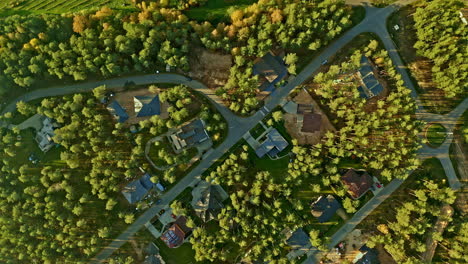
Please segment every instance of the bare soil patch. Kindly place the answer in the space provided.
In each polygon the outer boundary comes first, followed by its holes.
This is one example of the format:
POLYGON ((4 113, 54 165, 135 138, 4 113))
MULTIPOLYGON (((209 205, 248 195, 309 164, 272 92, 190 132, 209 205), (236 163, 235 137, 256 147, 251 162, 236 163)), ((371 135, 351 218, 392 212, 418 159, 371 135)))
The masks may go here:
POLYGON ((194 48, 192 52, 191 51, 190 64, 191 72, 188 74, 192 77, 200 80, 206 85, 210 88, 214 88, 225 85, 229 77, 230 71, 232 64, 232 56, 229 54, 222 54, 218 52, 215 52, 200 48, 194 48))

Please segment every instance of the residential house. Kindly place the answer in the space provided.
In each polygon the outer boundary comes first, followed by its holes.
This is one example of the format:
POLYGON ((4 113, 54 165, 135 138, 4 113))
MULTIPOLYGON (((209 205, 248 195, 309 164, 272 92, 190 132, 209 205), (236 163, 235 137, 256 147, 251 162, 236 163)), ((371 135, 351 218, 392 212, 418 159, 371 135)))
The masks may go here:
POLYGON ((119 123, 124 123, 127 119, 128 121, 129 116, 126 111, 120 104, 118 101, 114 100, 109 104, 107 108, 109 111, 113 116, 119 123))
POLYGON ((223 191, 221 186, 212 184, 205 182, 201 182, 203 183, 199 183, 197 187, 193 189, 192 194, 193 198, 191 204, 194 209, 196 214, 205 222, 215 219, 218 214, 224 206, 223 207, 223 202, 225 199, 222 194, 223 191))
POLYGON ((357 73, 360 79, 361 84, 358 88, 359 93, 362 98, 368 99, 378 95, 383 92, 384 88, 383 87, 376 78, 373 71, 373 68, 369 60, 366 56, 361 56, 361 67, 357 73))
POLYGON ((184 126, 176 132, 168 137, 169 140, 173 145, 176 150, 181 150, 181 149, 190 147, 203 142, 209 140, 209 136, 205 128, 205 124, 201 119, 197 119, 188 124, 184 126))
POLYGON ((360 170, 348 169, 345 174, 341 175, 341 180, 348 190, 348 192, 353 199, 358 199, 363 196, 366 192, 370 190, 371 187, 374 183, 373 178, 365 171, 360 170))
POLYGON ((328 221, 333 217, 337 210, 341 208, 341 207, 340 203, 336 200, 334 196, 330 195, 326 195, 328 196, 320 196, 316 201, 312 203, 312 207, 311 212, 313 216, 317 218, 320 223, 326 222, 328 221))
POLYGON ((154 184, 151 180, 150 181, 151 176, 149 173, 145 173, 141 178, 131 182, 122 190, 122 193, 129 203, 132 204, 142 200, 149 191, 153 188, 154 184))
POLYGON ((161 108, 160 104, 159 95, 153 96, 155 95, 144 95, 142 96, 134 96, 134 109, 136 117, 145 117, 149 116, 160 115, 161 113, 161 108))
POLYGON ((145 250, 146 255, 147 254, 143 263, 144 264, 164 264, 166 263, 163 259, 159 252, 159 249, 152 241, 147 247, 145 250))
POLYGON ((55 134, 54 135, 54 130, 59 127, 59 125, 51 119, 47 117, 43 117, 41 122, 42 126, 41 129, 36 132, 36 134, 35 139, 38 144, 38 147, 44 152, 46 152, 50 150, 55 144, 55 143, 52 138, 55 134))
POLYGON ((177 219, 169 229, 160 236, 161 240, 164 241, 169 248, 176 248, 183 244, 183 243, 185 239, 190 233, 192 229, 186 226, 186 221, 187 221, 185 217, 182 216, 177 219))
POLYGON ((307 112, 303 114, 301 132, 308 133, 312 133, 320 131, 322 126, 322 114, 307 112))
POLYGON ((266 136, 265 140, 261 143, 255 151, 256 155, 260 158, 261 158, 267 154, 271 157, 275 157, 275 156, 286 148, 289 144, 283 136, 279 133, 277 129, 273 128, 266 134, 266 136))
POLYGON ((352 263, 359 264, 378 264, 382 263, 379 260, 378 254, 379 254, 378 250, 374 248, 369 248, 368 246, 364 245, 358 250, 360 251, 353 261, 352 262, 352 263))
POLYGON ((275 89, 275 84, 282 80, 287 74, 287 69, 282 59, 278 56, 275 56, 271 51, 262 57, 254 61, 253 72, 254 75, 258 75, 262 77, 263 81, 260 87, 260 90, 270 92, 275 89))
POLYGON ((286 233, 286 241, 287 245, 291 248, 291 251, 287 254, 287 258, 291 260, 292 259, 296 259, 301 256, 308 252, 310 250, 312 246, 310 242, 310 238, 307 234, 302 228, 298 228, 297 230, 291 233, 290 229, 286 233))

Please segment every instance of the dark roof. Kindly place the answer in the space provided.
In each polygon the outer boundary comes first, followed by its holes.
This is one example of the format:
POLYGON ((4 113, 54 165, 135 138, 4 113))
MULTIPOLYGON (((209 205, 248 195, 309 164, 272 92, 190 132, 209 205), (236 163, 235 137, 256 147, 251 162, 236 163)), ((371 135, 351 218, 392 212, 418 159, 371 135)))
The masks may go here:
POLYGON ((193 121, 187 125, 182 127, 182 133, 178 135, 178 136, 186 141, 188 145, 192 145, 203 141, 209 138, 209 136, 206 131, 203 123, 202 120, 198 119, 193 121))
POLYGON ((362 258, 357 261, 356 264, 380 264, 380 262, 378 258, 378 251, 379 250, 370 248, 365 245, 364 245, 358 250, 364 254, 362 258))
POLYGON ((150 95, 147 95, 143 96, 134 96, 135 113, 137 117, 143 117, 156 115, 160 115, 161 113, 159 95, 154 96, 150 95))
POLYGON ((335 213, 341 206, 339 202, 331 195, 327 195, 326 197, 324 196, 320 196, 319 199, 312 204, 312 214, 316 217, 317 217, 319 222, 321 223, 326 222, 332 218, 335 213))
POLYGON ((297 114, 303 114, 312 112, 313 106, 312 104, 297 104, 297 114))
POLYGON ((273 156, 277 155, 277 154, 283 150, 289 145, 288 143, 280 133, 274 128, 268 132, 266 136, 267 138, 255 151, 258 157, 262 157, 266 154, 268 153, 268 155, 273 156))
POLYGON ((359 70, 364 86, 365 87, 361 86, 358 87, 359 93, 362 98, 370 98, 376 95, 378 95, 383 91, 383 87, 376 78, 373 72, 373 69, 368 58, 366 56, 362 56, 361 59, 361 67, 359 70))
POLYGON ((128 202, 132 204, 141 200, 146 194, 154 185, 155 184, 150 181, 151 175, 147 173, 146 173, 139 179, 131 182, 126 186, 122 192, 124 196, 128 201, 128 202))
POLYGON ((124 196, 128 201, 128 202, 132 204, 139 201, 145 196, 148 191, 141 183, 140 180, 136 180, 131 182, 126 186, 122 192, 124 196))
POLYGON ((186 226, 186 218, 182 216, 177 219, 169 229, 161 235, 161 240, 162 240, 166 243, 169 248, 172 248, 180 246, 183 242, 186 236, 192 229, 186 226))
POLYGON ((367 172, 363 171, 356 171, 353 169, 349 169, 343 176, 342 174, 341 180, 348 188, 348 192, 354 199, 358 199, 359 198, 369 190, 373 184, 373 179, 367 172))
POLYGON ((198 216, 205 222, 215 218, 219 212, 221 208, 223 208, 222 200, 221 196, 218 191, 219 186, 211 185, 202 192, 200 200, 196 201, 195 205, 196 205, 195 211, 198 216))
POLYGON ((118 121, 118 122, 122 123, 126 121, 129 117, 124 108, 115 100, 108 106, 108 110, 111 112, 112 116, 113 114, 118 121))
POLYGON ((305 113, 303 119, 303 125, 301 131, 304 132, 313 132, 320 131, 321 125, 322 117, 320 114, 314 113, 305 113))
POLYGON ((299 249, 304 249, 310 247, 310 239, 308 235, 306 234, 302 228, 300 228, 296 230, 287 241, 287 244, 296 250, 299 249))
POLYGON ((274 85, 284 78, 287 74, 287 69, 284 64, 284 63, 280 57, 274 55, 270 52, 268 52, 254 64, 253 69, 253 75, 261 75, 265 77, 269 83, 269 85, 263 85, 259 88, 264 91, 271 91, 275 89, 274 85))

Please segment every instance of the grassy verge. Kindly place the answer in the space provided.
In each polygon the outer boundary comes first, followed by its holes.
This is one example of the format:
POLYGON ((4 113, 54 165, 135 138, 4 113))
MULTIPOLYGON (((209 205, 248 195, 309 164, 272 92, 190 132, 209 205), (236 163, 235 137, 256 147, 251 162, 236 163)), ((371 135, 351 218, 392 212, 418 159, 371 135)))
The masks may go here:
POLYGON ((427 127, 425 132, 425 136, 428 141, 429 145, 433 147, 437 147, 441 145, 445 140, 446 136, 446 131, 445 127, 440 124, 434 123, 436 124, 431 124, 427 127))

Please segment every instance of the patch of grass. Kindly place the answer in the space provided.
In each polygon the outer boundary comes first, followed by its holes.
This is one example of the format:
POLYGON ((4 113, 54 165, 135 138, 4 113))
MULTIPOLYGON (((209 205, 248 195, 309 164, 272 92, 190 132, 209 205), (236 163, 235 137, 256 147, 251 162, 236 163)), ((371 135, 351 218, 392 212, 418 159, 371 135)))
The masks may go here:
POLYGON ((382 8, 392 4, 398 0, 371 0, 372 5, 377 7, 382 8))
POLYGON ((216 24, 222 22, 229 22, 229 9, 238 9, 246 7, 258 1, 255 0, 235 0, 237 1, 229 0, 209 0, 205 5, 200 7, 192 8, 184 12, 190 19, 195 20, 200 22, 207 21, 211 22, 212 24, 216 24))
POLYGON ((160 254, 167 264, 185 264, 198 263, 194 260, 195 252, 192 248, 190 243, 183 243, 180 247, 176 248, 169 248, 162 240, 158 239, 153 242, 159 247, 160 254))
POLYGON ((264 127, 259 123, 251 130, 250 131, 251 136, 256 139, 257 138, 264 132, 266 131, 264 127))
POLYGON ((98 8, 105 5, 113 8, 122 9, 134 9, 134 7, 130 0, 2 0, 0 3, 0 17, 8 16, 16 14, 23 15, 31 14, 50 13, 58 14, 71 12, 93 8, 98 8))
POLYGON ((447 136, 445 127, 440 124, 436 123, 432 124, 428 124, 430 125, 426 128, 425 135, 425 136, 428 141, 429 145, 433 147, 437 147, 441 145, 445 140, 446 136, 447 136))

